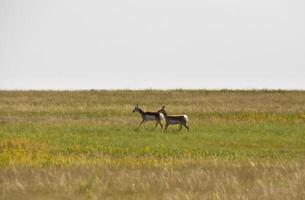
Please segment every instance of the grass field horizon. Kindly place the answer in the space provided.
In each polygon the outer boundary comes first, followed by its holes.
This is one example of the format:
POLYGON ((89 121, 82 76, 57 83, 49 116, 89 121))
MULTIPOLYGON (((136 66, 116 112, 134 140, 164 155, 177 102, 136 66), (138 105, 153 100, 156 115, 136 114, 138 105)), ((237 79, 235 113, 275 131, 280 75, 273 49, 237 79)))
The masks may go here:
POLYGON ((69 91, 0 91, 0 199, 174 199, 305 199, 305 91, 297 90, 292 91, 278 90, 180 90, 91 90, 69 91), (183 129, 179 131, 177 126, 170 126, 166 133, 150 121, 137 131, 136 129, 141 120, 140 114, 131 112, 136 104, 146 111, 157 111, 164 104, 169 114, 187 114, 189 118, 190 133, 183 129))

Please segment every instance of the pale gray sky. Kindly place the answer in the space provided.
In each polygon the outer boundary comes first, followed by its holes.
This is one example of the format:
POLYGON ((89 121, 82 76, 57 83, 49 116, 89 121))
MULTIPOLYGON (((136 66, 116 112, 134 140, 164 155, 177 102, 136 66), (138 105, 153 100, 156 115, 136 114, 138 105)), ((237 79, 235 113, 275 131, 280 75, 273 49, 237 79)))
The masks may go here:
POLYGON ((152 1, 140 0, 114 0, 108 1, 90 0, 0 0, 0 89, 73 89, 164 88, 233 88, 305 89, 305 0, 225 0, 156 0, 152 1))

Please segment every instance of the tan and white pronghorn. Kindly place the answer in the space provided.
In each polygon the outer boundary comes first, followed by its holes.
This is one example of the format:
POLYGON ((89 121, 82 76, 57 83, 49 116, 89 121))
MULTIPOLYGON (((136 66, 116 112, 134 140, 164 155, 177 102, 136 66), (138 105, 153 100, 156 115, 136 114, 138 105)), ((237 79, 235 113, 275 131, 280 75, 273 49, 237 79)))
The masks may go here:
POLYGON ((145 112, 137 105, 136 105, 132 112, 139 112, 141 114, 142 120, 139 125, 137 129, 144 123, 148 121, 156 121, 156 126, 155 124, 156 128, 158 124, 162 127, 160 128, 163 129, 163 124, 162 126, 161 120, 165 118, 164 117, 162 113, 158 112, 145 112))
POLYGON ((189 127, 187 125, 188 120, 188 116, 186 115, 175 115, 169 116, 165 110, 165 106, 162 106, 160 110, 158 112, 163 114, 165 119, 165 130, 167 130, 167 128, 169 125, 180 124, 180 129, 178 130, 181 130, 183 125, 189 132, 189 127))

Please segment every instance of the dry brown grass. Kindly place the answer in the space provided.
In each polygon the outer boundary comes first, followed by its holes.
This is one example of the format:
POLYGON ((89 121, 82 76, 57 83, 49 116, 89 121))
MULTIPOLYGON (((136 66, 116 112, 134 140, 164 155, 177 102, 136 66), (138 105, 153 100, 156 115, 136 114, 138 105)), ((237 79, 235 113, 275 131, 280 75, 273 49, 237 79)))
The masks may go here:
POLYGON ((281 199, 305 199, 305 165, 296 162, 286 163, 272 163, 268 162, 262 163, 250 162, 237 162, 231 164, 215 161, 206 163, 199 163, 192 167, 188 168, 172 169, 173 168, 166 169, 154 168, 150 169, 136 168, 137 169, 125 168, 83 167, 61 168, 44 168, 40 169, 22 168, 17 168, 1 169, 0 173, 1 187, 1 199, 13 200, 18 199, 119 199, 272 199, 276 200, 281 199))

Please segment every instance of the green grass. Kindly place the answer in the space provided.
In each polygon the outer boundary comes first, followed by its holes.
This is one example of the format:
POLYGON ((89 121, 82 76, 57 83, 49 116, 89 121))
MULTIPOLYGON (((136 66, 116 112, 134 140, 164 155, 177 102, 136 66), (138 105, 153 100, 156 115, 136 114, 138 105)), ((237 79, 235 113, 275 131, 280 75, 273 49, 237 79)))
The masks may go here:
POLYGON ((239 199, 300 199, 305 198, 303 189, 305 177, 305 91, 210 91, 200 90, 188 91, 184 90, 162 91, 147 90, 143 91, 95 91, 0 91, 0 199, 98 199, 102 198, 115 199, 239 199), (159 127, 155 128, 153 123, 148 123, 138 130, 134 130, 140 121, 140 115, 131 112, 134 104, 138 104, 145 110, 154 111, 165 105, 170 114, 186 113, 189 117, 190 133, 185 130, 177 131, 178 127, 170 126, 168 132, 162 132, 159 127))

